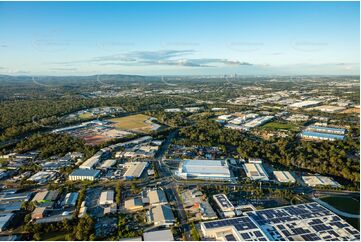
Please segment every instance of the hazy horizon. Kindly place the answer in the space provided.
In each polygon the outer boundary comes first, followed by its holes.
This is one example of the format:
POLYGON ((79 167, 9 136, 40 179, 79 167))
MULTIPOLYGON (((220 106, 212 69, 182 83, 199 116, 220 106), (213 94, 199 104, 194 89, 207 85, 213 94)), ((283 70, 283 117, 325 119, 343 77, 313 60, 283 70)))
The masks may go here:
POLYGON ((0 61, 0 74, 21 75, 79 76, 107 74, 143 75, 147 76, 162 75, 253 75, 359 75, 359 20, 359 2, 132 2, 1 2, 0 7, 0 30, 3 34, 0 43, 0 50, 2 54, 0 61))

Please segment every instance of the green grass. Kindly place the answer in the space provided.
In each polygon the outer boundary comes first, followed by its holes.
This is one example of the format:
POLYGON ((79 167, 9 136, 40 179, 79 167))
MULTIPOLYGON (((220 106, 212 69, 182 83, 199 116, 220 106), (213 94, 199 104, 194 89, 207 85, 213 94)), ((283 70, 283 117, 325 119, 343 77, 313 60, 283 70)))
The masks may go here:
POLYGON ((78 117, 81 119, 89 119, 93 117, 92 114, 88 113, 82 113, 81 115, 80 113, 78 117))
POLYGON ((298 126, 294 125, 296 124, 288 123, 284 123, 273 121, 275 122, 270 122, 262 126, 262 128, 272 130, 284 129, 285 130, 294 130, 294 131, 298 130, 298 126))
POLYGON ((321 198, 321 200, 338 209, 342 211, 347 212, 353 214, 358 214, 360 213, 359 200, 354 199, 350 197, 332 196, 327 196, 329 197, 325 197, 321 198))
POLYGON ((137 130, 150 131, 152 127, 150 124, 145 123, 145 121, 149 119, 150 117, 146 115, 140 114, 136 114, 138 115, 132 115, 124 117, 110 119, 109 121, 116 123, 113 125, 121 129, 132 130, 137 130))
POLYGON ((44 234, 42 234, 41 239, 43 241, 64 241, 66 236, 68 233, 61 231, 57 232, 51 232, 44 234))

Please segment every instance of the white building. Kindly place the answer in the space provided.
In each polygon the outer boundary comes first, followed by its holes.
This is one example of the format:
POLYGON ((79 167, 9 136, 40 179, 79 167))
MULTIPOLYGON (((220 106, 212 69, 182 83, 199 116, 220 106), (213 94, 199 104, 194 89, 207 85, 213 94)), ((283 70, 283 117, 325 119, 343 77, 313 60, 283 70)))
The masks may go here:
POLYGON ((269 179, 267 174, 262 164, 258 163, 244 163, 243 166, 247 176, 248 177, 252 180, 257 181, 268 181, 269 179))
POLYGON ((175 222, 176 221, 174 217, 173 213, 169 205, 158 205, 154 207, 152 207, 149 211, 149 218, 150 222, 154 224, 154 226, 163 226, 167 227, 172 226, 175 222))
POLYGON ((166 229, 168 230, 160 230, 156 231, 146 232, 143 234, 144 241, 174 241, 174 238, 172 233, 170 229, 166 229))
POLYGON ((223 160, 185 160, 181 163, 176 175, 177 175, 184 179, 193 179, 214 180, 223 180, 230 181, 232 177, 229 168, 227 161, 223 160))
POLYGON ((149 204, 153 206, 156 205, 160 205, 167 204, 168 202, 168 201, 165 194, 163 190, 159 189, 155 189, 157 190, 149 190, 148 192, 149 204))
POLYGON ((302 176, 303 181, 309 186, 313 187, 318 186, 326 186, 339 187, 340 185, 339 183, 335 181, 330 177, 323 176, 319 175, 313 175, 309 176, 302 176))
POLYGON ((102 191, 102 192, 99 199, 99 204, 102 205, 109 205, 114 203, 114 191, 112 190, 108 190, 106 191, 102 191))
POLYGON ((101 155, 100 154, 96 154, 98 155, 95 155, 91 157, 85 161, 78 167, 81 169, 92 169, 99 163, 101 159, 101 155))
POLYGON ((309 101, 303 101, 294 103, 289 106, 289 107, 294 108, 303 108, 308 107, 315 106, 321 103, 321 101, 311 100, 307 100, 309 101))
POLYGON ((146 162, 129 162, 125 164, 127 170, 124 175, 124 177, 126 180, 131 179, 140 178, 143 173, 145 169, 148 165, 148 163, 146 162))
POLYGON ((228 218, 229 217, 233 217, 235 216, 234 207, 225 194, 217 194, 212 196, 218 206, 222 212, 223 216, 228 218))
POLYGON ((273 173, 276 178, 278 182, 283 183, 295 183, 296 181, 296 180, 290 172, 286 171, 273 171, 273 173))

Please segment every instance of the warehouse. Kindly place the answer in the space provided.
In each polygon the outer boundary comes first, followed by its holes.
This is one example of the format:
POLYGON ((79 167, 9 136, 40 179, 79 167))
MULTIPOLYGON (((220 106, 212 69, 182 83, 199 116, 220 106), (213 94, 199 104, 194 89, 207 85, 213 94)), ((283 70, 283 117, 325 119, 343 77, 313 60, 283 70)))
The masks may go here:
POLYGON ((227 161, 223 160, 184 160, 180 165, 176 175, 184 179, 193 179, 214 180, 218 180, 231 181, 232 177, 227 161))
POLYGON ((64 201, 64 206, 67 207, 73 207, 75 206, 77 202, 78 196, 79 195, 78 192, 70 192, 72 193, 67 193, 64 201))
POLYGON ((346 130, 342 128, 327 127, 323 126, 311 125, 312 126, 308 126, 307 129, 309 131, 319 132, 323 133, 334 134, 342 135, 345 134, 346 130))
POLYGON ((218 220, 201 223, 201 229, 204 237, 218 240, 229 241, 354 241, 360 241, 360 232, 341 218, 327 209, 317 203, 313 203, 301 204, 267 209, 247 212, 241 217, 218 220))
POLYGON ((283 183, 295 183, 296 181, 295 179, 290 172, 286 171, 273 171, 273 173, 276 178, 278 182, 283 183))
POLYGON ((332 178, 324 176, 316 175, 312 175, 314 176, 302 176, 303 181, 309 186, 313 187, 318 186, 325 186, 338 187, 341 185, 332 179, 332 178))
POLYGON ((147 162, 130 162, 126 163, 127 170, 124 175, 124 179, 128 180, 131 179, 140 178, 148 164, 147 162))
POLYGON ((168 202, 168 201, 165 194, 163 190, 159 189, 155 189, 157 190, 152 190, 148 191, 149 204, 153 206, 156 205, 160 205, 169 203, 168 202))
POLYGON ((167 227, 172 226, 175 222, 176 221, 174 217, 173 213, 170 207, 166 205, 158 205, 156 206, 151 208, 149 212, 149 221, 155 225, 153 226, 163 226, 167 227))
POLYGON ((128 211, 135 211, 142 210, 144 208, 143 203, 141 198, 137 197, 136 198, 132 198, 125 200, 124 208, 128 211))
POLYGON ((97 154, 93 156, 88 159, 82 164, 78 167, 81 169, 92 169, 99 163, 101 159, 101 155, 99 154, 97 154))
POLYGON ((247 176, 248 177, 252 180, 255 181, 268 181, 269 179, 267 174, 263 167, 263 165, 259 163, 244 163, 243 166, 247 176))
POLYGON ((73 181, 78 180, 88 180, 92 181, 96 180, 100 173, 100 171, 99 170, 89 169, 75 169, 69 176, 69 180, 73 181))
POLYGON ((107 159, 109 160, 105 160, 101 165, 100 168, 103 169, 108 169, 115 165, 117 161, 114 159, 107 159))
POLYGON ((289 106, 292 108, 299 108, 312 107, 317 105, 321 103, 321 101, 316 101, 310 100, 308 101, 303 101, 294 103, 289 106))
POLYGON ((217 194, 212 196, 218 206, 222 212, 223 216, 228 218, 229 217, 233 217, 235 216, 234 207, 225 194, 217 194))
POLYGON ((344 139, 344 135, 340 135, 327 133, 316 132, 304 130, 304 131, 301 132, 300 137, 308 139, 319 140, 326 140, 331 141, 342 140, 344 139))
POLYGON ((112 190, 108 190, 106 191, 102 191, 101 196, 100 194, 99 204, 102 205, 109 205, 114 203, 114 191, 112 190))
POLYGON ((161 230, 157 231, 145 232, 143 235, 144 241, 174 241, 174 238, 171 230, 169 229, 165 230, 161 230))
POLYGON ((339 106, 323 105, 321 106, 320 106, 312 108, 314 110, 318 110, 322 112, 334 113, 342 111, 346 109, 346 107, 339 106))
POLYGON ((4 214, 0 214, 0 232, 1 232, 5 231, 8 227, 14 216, 14 214, 12 213, 2 213, 4 214))

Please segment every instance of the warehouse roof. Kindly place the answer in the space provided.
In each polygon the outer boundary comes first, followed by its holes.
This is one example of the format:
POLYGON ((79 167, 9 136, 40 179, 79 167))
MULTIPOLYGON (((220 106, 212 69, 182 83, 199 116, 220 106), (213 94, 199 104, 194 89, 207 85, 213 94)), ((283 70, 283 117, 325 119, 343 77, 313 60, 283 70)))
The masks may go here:
POLYGON ((147 232, 143 234, 144 240, 145 241, 174 241, 174 238, 172 233, 170 229, 166 230, 162 230, 158 231, 147 232))
POLYGON ((151 209, 152 217, 154 223, 168 222, 176 220, 175 219, 173 213, 170 207, 165 205, 159 205, 157 206, 156 206, 151 209))
POLYGON ((273 171, 274 175, 279 182, 290 182, 294 183, 296 181, 295 179, 290 172, 286 171, 273 171))
POLYGON ((184 160, 182 168, 182 172, 187 173, 196 173, 211 174, 215 174, 230 175, 230 171, 229 171, 227 162, 223 160, 184 160))
POLYGON ((130 165, 129 166, 127 170, 124 175, 124 177, 130 177, 139 178, 142 174, 148 163, 146 162, 130 162, 126 164, 130 165))
POLYGON ((152 206, 152 204, 163 203, 167 203, 168 201, 165 194, 163 190, 158 189, 156 190, 151 190, 148 192, 149 202, 152 206))
POLYGON ((315 132, 311 131, 307 131, 303 130, 301 134, 302 136, 311 137, 319 138, 323 139, 327 139, 342 140, 344 139, 344 135, 331 134, 327 133, 315 132))
POLYGON ((70 175, 71 176, 89 176, 96 177, 100 172, 99 170, 91 169, 77 169, 73 171, 70 175))

